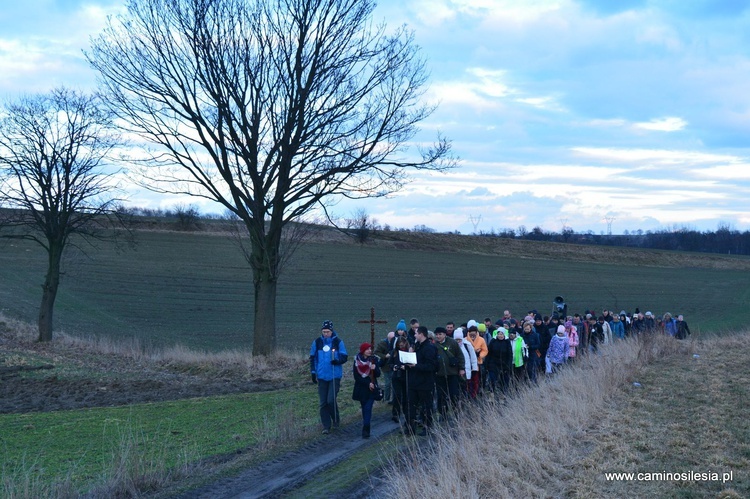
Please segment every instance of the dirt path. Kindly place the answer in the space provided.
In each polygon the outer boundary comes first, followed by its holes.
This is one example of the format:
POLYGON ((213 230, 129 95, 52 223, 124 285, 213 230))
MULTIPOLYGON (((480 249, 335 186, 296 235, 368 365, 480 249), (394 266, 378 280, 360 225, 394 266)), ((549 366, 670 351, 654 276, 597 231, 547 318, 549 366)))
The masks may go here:
MULTIPOLYGON (((371 436, 370 440, 361 438, 361 426, 359 422, 341 428, 303 447, 280 456, 274 460, 246 470, 235 476, 219 480, 211 484, 178 496, 182 499, 250 499, 280 497, 303 485, 322 471, 343 461, 357 452, 377 444, 379 440, 399 430, 399 426, 390 420, 390 414, 373 415, 371 436)), ((360 486, 351 491, 351 496, 360 498, 367 497, 368 491, 360 486)), ((343 496, 338 492, 337 497, 343 496)))

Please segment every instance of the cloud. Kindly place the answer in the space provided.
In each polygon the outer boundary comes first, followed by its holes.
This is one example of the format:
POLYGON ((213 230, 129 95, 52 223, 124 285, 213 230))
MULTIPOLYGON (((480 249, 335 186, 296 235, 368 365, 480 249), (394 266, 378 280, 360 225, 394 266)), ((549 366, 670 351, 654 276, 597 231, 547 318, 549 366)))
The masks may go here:
POLYGON ((570 2, 553 0, 525 0, 521 2, 514 0, 416 0, 409 3, 409 9, 414 17, 427 26, 434 27, 461 18, 468 18, 483 19, 490 16, 503 18, 506 22, 523 23, 536 19, 547 13, 556 11, 570 2))
POLYGON ((95 74, 86 61, 82 51, 88 47, 89 37, 102 29, 108 15, 119 13, 123 10, 122 2, 93 3, 67 2, 59 7, 49 0, 32 0, 15 3, 10 15, 0 18, 0 88, 4 92, 43 92, 61 84, 90 90, 95 85, 95 74))
POLYGON ((572 151, 581 155, 610 162, 660 164, 658 165, 682 164, 691 164, 734 163, 740 163, 745 161, 743 157, 729 154, 695 151, 652 149, 630 149, 583 147, 573 147, 572 151))
POLYGON ((638 129, 653 131, 673 132, 682 130, 687 126, 687 122, 681 118, 675 117, 665 117, 667 118, 654 119, 648 122, 635 123, 633 126, 638 129))
MULTIPOLYGON (((749 2, 653 0, 405 0, 382 0, 374 12, 377 21, 385 19, 391 28, 407 22, 428 62, 431 78, 427 97, 440 105, 413 141, 429 144, 438 128, 451 139, 462 166, 444 175, 417 172, 403 191, 385 199, 343 202, 337 207, 345 214, 362 205, 381 222, 404 228, 424 224, 440 230, 474 231, 468 216, 483 215, 479 229, 524 226, 558 230, 563 219, 576 230, 606 231, 605 214, 615 216, 613 230, 654 229, 668 224, 695 223, 714 229, 718 219, 750 227, 750 202, 745 198, 750 186, 750 95, 745 87, 750 78, 749 2)), ((101 28, 105 16, 122 10, 124 0, 29 0, 9 3, 0 12, 0 96, 55 85, 93 86, 94 76, 80 52, 101 28)))

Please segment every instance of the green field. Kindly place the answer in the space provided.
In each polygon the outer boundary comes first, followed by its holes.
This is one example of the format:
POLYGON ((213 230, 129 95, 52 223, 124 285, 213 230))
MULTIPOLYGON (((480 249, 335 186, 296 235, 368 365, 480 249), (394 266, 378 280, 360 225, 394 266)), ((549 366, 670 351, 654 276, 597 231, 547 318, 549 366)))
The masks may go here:
MULTIPOLYGON (((460 323, 472 318, 496 317, 507 307, 517 316, 532 308, 549 314, 554 296, 563 295, 571 312, 607 308, 684 314, 692 329, 719 331, 746 325, 750 319, 750 281, 746 261, 732 269, 732 258, 727 269, 703 268, 671 262, 669 253, 656 259, 671 266, 635 265, 631 263, 595 263, 576 257, 577 246, 569 246, 570 257, 536 258, 549 243, 528 243, 528 253, 509 256, 394 248, 388 245, 311 242, 301 246, 280 279, 277 313, 279 346, 293 352, 306 352, 323 319, 331 319, 350 348, 369 337, 369 327, 356 321, 369 318, 370 308, 375 306, 377 318, 389 321, 387 326, 378 326, 378 337, 394 327, 400 318, 416 317, 431 329, 450 320, 460 323)), ((234 242, 225 236, 205 233, 137 231, 137 249, 119 252, 110 246, 69 251, 56 307, 55 327, 68 333, 137 337, 155 346, 180 343, 195 349, 215 350, 252 347, 252 275, 234 242)), ((0 243, 0 309, 10 316, 34 322, 46 267, 43 249, 28 242, 8 241, 0 243)))

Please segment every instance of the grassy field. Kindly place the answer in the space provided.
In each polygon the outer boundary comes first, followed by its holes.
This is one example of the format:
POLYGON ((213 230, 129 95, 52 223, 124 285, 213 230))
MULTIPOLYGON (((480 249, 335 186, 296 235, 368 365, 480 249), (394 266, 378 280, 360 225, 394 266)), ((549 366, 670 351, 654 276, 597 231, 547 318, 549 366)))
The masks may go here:
POLYGON ((54 412, 0 415, 0 426, 3 451, 2 468, 8 474, 40 476, 61 481, 65 477, 75 488, 105 482, 111 472, 119 468, 114 462, 135 453, 140 463, 147 463, 155 469, 142 472, 169 470, 196 463, 207 457, 229 454, 248 448, 262 450, 269 441, 280 440, 279 428, 294 428, 298 433, 296 437, 313 428, 318 420, 309 408, 315 406, 318 396, 311 390, 303 390, 293 394, 286 390, 282 391, 195 399, 117 407, 54 412), (288 403, 292 395, 300 402, 294 405, 288 403), (276 421, 287 422, 277 426, 276 421))
MULTIPOLYGON (((12 407, 6 403, 22 391, 28 399, 68 399, 65 409, 0 413, 0 498, 75 497, 86 491, 86 497, 132 497, 166 488, 196 486, 222 472, 256 464, 321 436, 315 387, 310 384, 306 358, 251 358, 229 351, 209 355, 179 350, 146 352, 132 350, 129 344, 101 343, 60 334, 51 344, 35 343, 33 326, 0 316, 0 383, 3 412, 12 407), (208 385, 213 381, 228 383, 242 377, 263 382, 259 391, 185 398, 185 382, 194 378, 208 385), (134 378, 159 380, 161 401, 123 404, 116 387, 134 378), (83 400, 95 391, 109 394, 100 406, 91 407, 83 400), (53 364, 55 369, 12 372, 13 367, 32 367, 53 364), (84 383, 85 391, 68 391, 75 382, 84 383), (53 394, 46 389, 46 384, 57 388, 53 394)), ((358 418, 360 405, 351 399, 351 376, 344 377, 339 402, 343 425, 358 418)), ((148 392, 154 385, 142 385, 148 392)))
MULTIPOLYGON (((352 346, 369 337, 369 326, 357 322, 369 318, 370 307, 376 307, 377 318, 388 320, 388 325, 378 327, 378 336, 393 328, 400 318, 416 317, 431 329, 450 320, 460 323, 472 318, 497 317, 507 307, 518 316, 533 308, 549 314, 554 296, 564 296, 571 312, 602 308, 682 313, 693 329, 720 331, 746 324, 750 318, 749 260, 632 250, 570 246, 551 243, 511 242, 466 236, 431 235, 431 241, 382 241, 360 246, 339 240, 307 243, 298 251, 280 280, 277 314, 280 347, 297 353, 306 351, 322 320, 331 318, 346 342, 352 346), (434 251, 451 248, 461 251, 434 251)), ((56 327, 69 333, 134 337, 157 346, 179 343, 195 349, 216 350, 251 347, 252 307, 252 275, 234 242, 224 235, 201 232, 138 231, 136 249, 120 252, 108 246, 71 251, 66 258, 55 318, 56 327)), ((35 321, 45 266, 44 251, 29 242, 0 242, 0 307, 7 315, 29 321, 35 321)))

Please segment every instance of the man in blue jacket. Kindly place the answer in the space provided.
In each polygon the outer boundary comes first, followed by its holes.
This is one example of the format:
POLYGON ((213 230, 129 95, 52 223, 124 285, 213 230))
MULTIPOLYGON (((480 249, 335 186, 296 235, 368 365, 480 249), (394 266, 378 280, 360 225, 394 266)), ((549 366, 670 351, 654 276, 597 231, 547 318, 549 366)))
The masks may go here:
POLYGON ((323 426, 323 434, 329 434, 332 425, 338 427, 340 419, 337 400, 342 374, 342 365, 347 361, 348 357, 344 343, 336 334, 331 321, 324 321, 321 328, 321 336, 315 339, 311 345, 310 356, 311 376, 312 382, 318 385, 320 419, 323 426))

